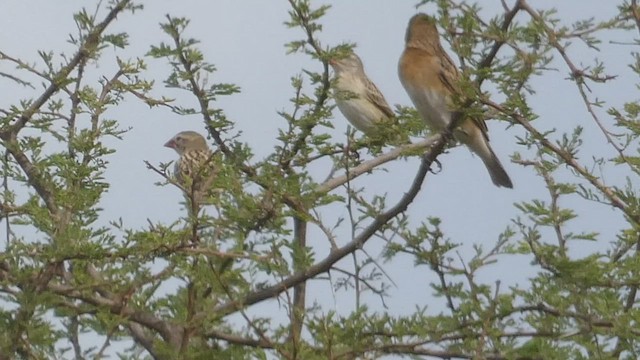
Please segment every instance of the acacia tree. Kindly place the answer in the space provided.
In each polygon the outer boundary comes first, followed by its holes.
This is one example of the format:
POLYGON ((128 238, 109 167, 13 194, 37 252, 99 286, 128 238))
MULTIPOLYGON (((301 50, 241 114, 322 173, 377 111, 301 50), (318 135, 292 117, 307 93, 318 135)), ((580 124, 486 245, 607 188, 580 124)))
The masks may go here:
MULTIPOLYGON (((1 358, 98 358, 117 352, 122 358, 189 359, 283 358, 288 359, 332 359, 379 358, 389 354, 417 358, 507 359, 600 358, 634 359, 639 357, 637 288, 640 283, 640 215, 637 201, 639 108, 635 101, 601 115, 594 108, 607 106, 591 97, 590 86, 614 84, 615 76, 606 73, 604 63, 582 64, 568 56, 571 42, 583 42, 597 52, 598 36, 608 30, 640 31, 640 11, 635 0, 619 5, 619 15, 605 22, 583 21, 567 27, 553 11, 536 11, 527 0, 517 0, 490 18, 481 17, 477 6, 458 0, 437 1, 437 16, 447 41, 463 66, 461 83, 468 98, 464 111, 507 121, 526 132, 518 141, 524 150, 512 160, 544 179, 549 197, 516 204, 518 212, 488 251, 478 247, 474 257, 466 262, 456 255, 458 246, 441 231, 439 218, 411 219, 406 213, 450 140, 447 133, 423 135, 421 121, 410 108, 397 107, 398 130, 415 142, 386 148, 365 138, 337 144, 325 131, 334 110, 328 61, 352 45, 323 45, 320 21, 330 8, 302 0, 290 0, 290 28, 301 30, 302 38, 288 44, 289 51, 305 53, 318 64, 319 72, 305 71, 292 78, 291 110, 278 113, 284 121, 270 155, 257 161, 252 155, 251 141, 238 135, 232 122, 216 104, 217 98, 239 92, 233 84, 211 83, 216 68, 205 60, 196 40, 184 36, 189 20, 168 16, 162 25, 167 41, 151 45, 146 59, 117 58, 117 70, 93 80, 86 76, 88 67, 98 72, 106 48, 127 53, 127 34, 108 31, 122 13, 140 14, 142 6, 129 0, 112 0, 94 13, 82 10, 74 16, 79 33, 72 37, 77 51, 61 59, 41 51, 39 64, 0 51, 0 62, 14 66, 14 71, 0 73, 2 81, 33 89, 33 95, 0 110, 3 189, 0 207, 8 239, 0 256, 0 288, 2 295, 0 348, 1 358), (127 137, 126 129, 104 112, 124 101, 139 101, 183 115, 199 116, 219 157, 211 160, 217 174, 208 204, 169 224, 151 221, 142 228, 126 228, 122 223, 96 226, 104 211, 97 204, 110 185, 103 175, 109 165, 106 157, 119 149, 106 147, 105 139, 127 137), (560 58, 585 106, 576 111, 574 132, 565 133, 536 127, 536 110, 528 103, 533 93, 532 79, 546 71, 553 58, 560 58), (406 315, 380 311, 386 297, 394 296, 384 269, 409 256, 414 261, 416 282, 431 282, 431 303, 443 303, 443 311, 420 308, 406 315), (419 158, 413 181, 400 200, 392 204, 381 193, 372 196, 352 184, 356 178, 366 177, 403 158, 419 158), (625 222, 614 241, 591 232, 567 232, 567 225, 579 212, 559 205, 568 196, 581 198, 578 208, 610 206, 625 222), (488 265, 516 255, 532 260, 533 275, 526 287, 508 289, 479 280, 477 274, 488 265), (196 101, 194 107, 150 94, 156 79, 146 79, 145 62, 166 61, 172 67, 163 85, 189 93, 196 101), (346 314, 310 301, 309 279, 328 283, 353 299, 355 310, 346 314), (616 152, 615 158, 580 159, 583 126, 598 127, 602 143, 616 152), (570 255, 581 239, 610 242, 605 250, 578 257, 570 255), (374 239, 385 239, 385 262, 376 261, 367 251, 374 239), (322 219, 324 211, 346 208, 348 217, 333 224, 322 219), (606 182, 602 174, 612 167, 622 168, 626 182, 606 182), (323 251, 309 244, 309 228, 316 229, 323 251), (101 341, 101 347, 83 346, 87 337, 101 341), (324 169, 330 176, 318 179, 311 168, 324 169), (32 85, 34 78, 45 86, 39 91, 32 85), (269 312, 253 311, 260 306, 268 306, 269 312), (125 340, 127 348, 112 345, 125 340), (487 90, 499 89, 500 98, 487 90)), ((169 164, 146 164, 164 186, 174 186, 169 164)), ((629 77, 640 71, 638 54, 630 52, 629 77)))

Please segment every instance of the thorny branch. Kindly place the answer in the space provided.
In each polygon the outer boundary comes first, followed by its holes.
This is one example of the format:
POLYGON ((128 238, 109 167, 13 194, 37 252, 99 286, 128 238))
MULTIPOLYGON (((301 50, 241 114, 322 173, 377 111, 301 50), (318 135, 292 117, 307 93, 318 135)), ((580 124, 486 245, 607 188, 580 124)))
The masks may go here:
POLYGON ((396 216, 407 209, 409 205, 417 195, 420 189, 428 171, 438 155, 443 151, 446 143, 445 137, 439 135, 435 135, 435 139, 429 151, 425 153, 420 166, 409 189, 396 205, 376 217, 362 232, 346 245, 331 251, 329 255, 308 268, 303 272, 297 273, 286 279, 265 289, 254 292, 243 298, 242 301, 223 304, 215 308, 214 311, 222 313, 226 313, 234 311, 239 305, 247 306, 276 296, 282 292, 288 290, 300 282, 305 281, 317 275, 328 271, 337 262, 360 247, 376 233, 383 225, 396 216))
MULTIPOLYGON (((321 87, 318 95, 315 101, 314 107, 311 111, 311 114, 317 114, 324 106, 329 97, 330 84, 329 73, 329 65, 327 60, 323 58, 324 51, 315 37, 307 16, 298 4, 293 0, 288 0, 290 5, 298 18, 300 19, 302 28, 305 32, 307 36, 307 42, 313 49, 316 56, 320 59, 322 64, 321 87)), ((293 145, 283 158, 280 164, 284 170, 288 169, 292 160, 305 144, 316 123, 309 122, 304 124, 296 140, 293 141, 293 145)))
MULTIPOLYGON (((521 0, 523 10, 527 12, 532 18, 540 23, 544 28, 549 42, 558 52, 569 69, 572 77, 585 106, 589 114, 601 131, 609 143, 616 151, 625 164, 629 164, 624 153, 622 148, 616 144, 611 135, 610 131, 606 129, 593 108, 593 104, 586 92, 590 90, 587 86, 584 80, 585 78, 595 82, 604 82, 612 80, 617 76, 599 76, 591 75, 576 66, 567 53, 566 47, 560 44, 556 34, 543 20, 536 10, 530 7, 526 0, 521 0)), ((630 166, 630 169, 634 170, 634 167, 630 166)))
POLYGON ((130 0, 122 0, 113 6, 113 7, 102 22, 96 25, 94 29, 88 34, 86 40, 74 56, 70 59, 69 63, 57 72, 45 90, 20 116, 13 124, 0 130, 0 139, 4 140, 4 145, 18 163, 29 179, 30 183, 45 203, 51 214, 55 217, 59 216, 59 209, 54 198, 54 194, 50 184, 42 178, 40 172, 29 159, 20 149, 17 139, 17 134, 47 102, 55 94, 64 87, 64 83, 74 69, 93 53, 99 42, 101 35, 118 14, 124 10, 130 2, 130 0))
POLYGON ((611 188, 607 186, 597 177, 593 175, 570 154, 565 151, 558 146, 554 144, 540 133, 537 129, 530 124, 525 117, 517 113, 509 111, 504 106, 487 99, 481 100, 484 104, 509 116, 515 121, 522 126, 546 148, 552 151, 558 156, 569 166, 573 169, 596 188, 609 199, 611 205, 623 211, 623 213, 631 219, 637 224, 640 223, 640 215, 635 213, 625 204, 623 200, 618 197, 611 188))

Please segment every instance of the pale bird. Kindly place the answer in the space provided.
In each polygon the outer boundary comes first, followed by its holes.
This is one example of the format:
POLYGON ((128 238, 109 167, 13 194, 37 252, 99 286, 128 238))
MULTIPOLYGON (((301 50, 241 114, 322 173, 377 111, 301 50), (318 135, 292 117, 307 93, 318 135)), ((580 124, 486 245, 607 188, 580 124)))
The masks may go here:
POLYGON ((348 121, 358 130, 369 136, 380 135, 377 130, 381 128, 379 123, 388 122, 395 118, 394 113, 378 88, 366 75, 362 61, 355 53, 351 52, 346 57, 331 59, 329 62, 335 72, 335 78, 334 95, 337 107, 348 121))

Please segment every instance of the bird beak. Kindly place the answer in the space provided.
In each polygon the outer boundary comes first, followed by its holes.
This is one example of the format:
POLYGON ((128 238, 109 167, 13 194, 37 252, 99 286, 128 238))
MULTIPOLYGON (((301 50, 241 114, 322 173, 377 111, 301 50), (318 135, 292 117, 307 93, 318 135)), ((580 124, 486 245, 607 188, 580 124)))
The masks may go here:
POLYGON ((175 149, 175 147, 176 143, 175 143, 174 139, 171 139, 165 143, 164 146, 165 147, 173 149, 175 149))

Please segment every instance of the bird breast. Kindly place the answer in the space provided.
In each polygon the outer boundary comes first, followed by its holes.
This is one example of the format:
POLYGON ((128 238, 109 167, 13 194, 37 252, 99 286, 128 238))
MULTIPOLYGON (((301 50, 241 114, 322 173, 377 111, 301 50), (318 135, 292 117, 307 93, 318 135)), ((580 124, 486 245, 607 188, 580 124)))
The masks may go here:
POLYGON ((402 82, 416 108, 423 120, 430 126, 439 131, 445 129, 451 121, 451 112, 449 106, 449 100, 447 94, 440 91, 429 89, 427 85, 423 86, 415 87, 408 82, 402 82))
POLYGON ((350 123, 359 130, 367 134, 375 129, 375 123, 380 120, 386 118, 386 115, 368 99, 368 89, 366 85, 360 78, 349 75, 343 75, 338 80, 336 88, 337 93, 336 100, 337 106, 350 123))

